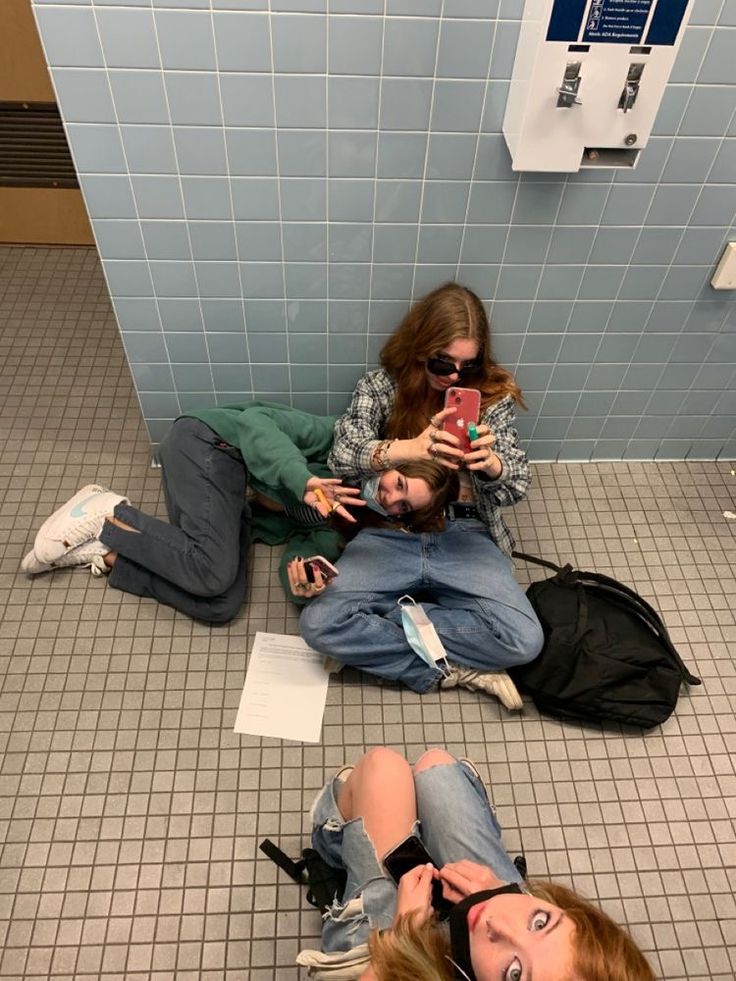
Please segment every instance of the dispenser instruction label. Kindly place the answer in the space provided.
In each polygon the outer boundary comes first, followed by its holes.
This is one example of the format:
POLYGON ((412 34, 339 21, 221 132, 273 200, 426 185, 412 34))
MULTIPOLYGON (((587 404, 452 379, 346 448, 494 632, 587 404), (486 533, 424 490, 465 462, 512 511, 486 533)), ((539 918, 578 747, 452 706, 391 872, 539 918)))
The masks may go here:
POLYGON ((582 40, 586 42, 600 41, 610 43, 619 43, 636 44, 640 43, 653 1, 654 0, 593 0, 582 40))
POLYGON ((690 0, 591 0, 586 21, 584 17, 589 0, 554 0, 546 37, 549 41, 622 43, 620 44, 674 45, 690 0), (646 40, 642 43, 642 37, 648 20, 649 26, 646 40), (654 11, 650 21, 649 16, 653 7, 654 11))

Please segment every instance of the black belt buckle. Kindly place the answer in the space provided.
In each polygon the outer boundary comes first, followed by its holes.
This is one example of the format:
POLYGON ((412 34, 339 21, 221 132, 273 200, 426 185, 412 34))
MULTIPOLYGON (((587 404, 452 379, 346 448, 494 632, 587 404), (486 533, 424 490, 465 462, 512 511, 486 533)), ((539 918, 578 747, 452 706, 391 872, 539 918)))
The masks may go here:
POLYGON ((454 502, 447 505, 445 511, 446 515, 450 520, 471 519, 477 519, 479 515, 476 505, 472 503, 454 502))

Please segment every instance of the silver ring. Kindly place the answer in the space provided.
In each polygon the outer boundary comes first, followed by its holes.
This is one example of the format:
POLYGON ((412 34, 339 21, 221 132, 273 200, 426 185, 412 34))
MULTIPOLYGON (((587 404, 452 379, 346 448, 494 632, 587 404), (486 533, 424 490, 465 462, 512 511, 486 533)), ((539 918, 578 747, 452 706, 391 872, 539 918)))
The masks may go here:
POLYGON ((429 453, 431 457, 436 457, 437 455, 437 449, 436 444, 432 443, 429 449, 429 453))
POLYGON ((438 432, 437 428, 434 428, 429 434, 431 442, 433 443, 437 442, 438 432))

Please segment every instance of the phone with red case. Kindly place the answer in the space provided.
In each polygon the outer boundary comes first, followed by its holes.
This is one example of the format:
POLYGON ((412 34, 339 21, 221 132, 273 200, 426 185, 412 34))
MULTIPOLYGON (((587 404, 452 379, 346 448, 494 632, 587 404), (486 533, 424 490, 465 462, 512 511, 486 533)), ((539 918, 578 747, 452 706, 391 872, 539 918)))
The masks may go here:
POLYGON ((309 582, 315 582, 314 571, 316 569, 320 571, 325 582, 328 582, 339 575, 339 570, 323 556, 319 555, 315 555, 304 559, 306 575, 309 582))
POLYGON ((479 390, 452 386, 446 390, 445 399, 445 408, 455 407, 456 412, 444 420, 443 425, 444 430, 458 437, 460 449, 465 453, 471 452, 470 439, 467 430, 468 423, 477 424, 479 420, 481 395, 479 390))

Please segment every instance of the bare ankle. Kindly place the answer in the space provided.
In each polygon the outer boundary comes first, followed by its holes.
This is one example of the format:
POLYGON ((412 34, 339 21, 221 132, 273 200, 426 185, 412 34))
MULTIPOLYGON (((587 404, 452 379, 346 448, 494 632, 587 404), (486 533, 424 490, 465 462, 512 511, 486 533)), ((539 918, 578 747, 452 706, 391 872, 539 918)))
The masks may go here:
POLYGON ((140 533, 139 530, 123 522, 119 519, 112 515, 108 515, 110 516, 106 516, 106 521, 110 523, 123 530, 130 531, 136 533, 140 533))

